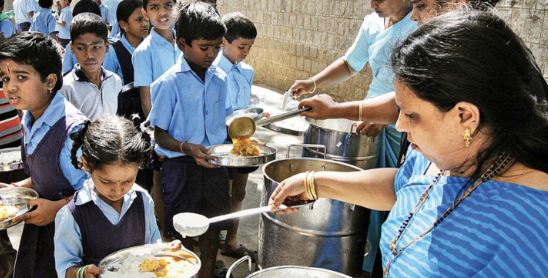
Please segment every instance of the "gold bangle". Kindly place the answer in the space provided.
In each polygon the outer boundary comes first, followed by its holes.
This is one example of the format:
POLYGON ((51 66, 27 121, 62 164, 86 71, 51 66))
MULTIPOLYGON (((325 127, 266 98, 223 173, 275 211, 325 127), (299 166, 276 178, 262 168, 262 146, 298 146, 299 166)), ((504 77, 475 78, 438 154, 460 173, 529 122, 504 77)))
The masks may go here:
POLYGON ((363 101, 360 101, 359 104, 359 111, 358 119, 361 123, 363 120, 363 101))
POLYGON ((309 185, 309 175, 310 171, 307 171, 305 175, 304 184, 305 192, 305 196, 306 194, 307 199, 311 199, 311 197, 309 185))
POLYGON ((316 91, 317 86, 316 83, 317 82, 313 79, 315 78, 310 78, 310 79, 313 83, 314 86, 312 91, 309 93, 312 94, 316 91))
POLYGON ((311 171, 309 175, 310 176, 309 181, 309 186, 311 194, 313 198, 313 200, 317 200, 318 198, 318 197, 315 185, 315 176, 314 178, 315 171, 311 171))

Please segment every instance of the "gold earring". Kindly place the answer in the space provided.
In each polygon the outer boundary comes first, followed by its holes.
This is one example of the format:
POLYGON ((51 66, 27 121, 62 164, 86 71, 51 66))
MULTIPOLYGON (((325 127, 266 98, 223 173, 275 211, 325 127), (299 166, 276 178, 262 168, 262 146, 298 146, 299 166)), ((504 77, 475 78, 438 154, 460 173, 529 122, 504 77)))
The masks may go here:
POLYGON ((472 139, 471 133, 471 129, 470 128, 466 128, 464 132, 463 138, 465 142, 465 147, 470 147, 472 139))

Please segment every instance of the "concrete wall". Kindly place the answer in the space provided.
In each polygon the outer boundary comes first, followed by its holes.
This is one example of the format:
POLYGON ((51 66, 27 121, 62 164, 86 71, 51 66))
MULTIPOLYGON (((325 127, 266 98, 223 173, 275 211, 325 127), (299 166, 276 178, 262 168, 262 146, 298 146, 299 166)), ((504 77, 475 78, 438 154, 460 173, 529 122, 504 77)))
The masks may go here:
MULTIPOLYGON (((294 80, 307 78, 315 74, 345 53, 346 49, 352 44, 364 16, 370 12, 369 1, 359 0, 217 0, 221 14, 238 10, 251 18, 258 28, 258 38, 247 61, 256 69, 256 82, 263 83, 283 91, 287 90, 294 80)), ((502 0, 497 7, 500 14, 525 41, 532 50, 547 79, 548 75, 548 0, 502 0)), ((341 85, 325 90, 339 100, 361 99, 365 96, 370 79, 370 71, 367 67, 363 72, 341 85)))

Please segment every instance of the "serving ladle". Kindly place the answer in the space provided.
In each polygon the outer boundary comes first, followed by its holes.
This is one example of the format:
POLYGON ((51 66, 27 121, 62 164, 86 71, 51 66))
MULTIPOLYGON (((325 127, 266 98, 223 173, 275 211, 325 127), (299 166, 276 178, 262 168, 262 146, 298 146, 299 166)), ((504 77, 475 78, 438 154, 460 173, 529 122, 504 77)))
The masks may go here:
POLYGON ((300 109, 282 113, 268 118, 264 118, 256 121, 251 118, 246 116, 237 117, 231 120, 228 127, 228 132, 230 137, 234 139, 247 138, 251 137, 255 132, 257 126, 262 126, 287 119, 298 115, 303 112, 309 111, 313 108, 309 107, 304 107, 300 109))
POLYGON ((299 201, 289 206, 283 204, 274 211, 270 205, 249 209, 243 210, 236 212, 209 218, 201 214, 185 212, 176 214, 173 218, 173 225, 176 231, 180 233, 183 237, 192 237, 199 236, 207 232, 210 224, 236 218, 238 218, 260 214, 266 212, 274 212, 291 208, 298 208, 312 204, 314 201, 299 201))

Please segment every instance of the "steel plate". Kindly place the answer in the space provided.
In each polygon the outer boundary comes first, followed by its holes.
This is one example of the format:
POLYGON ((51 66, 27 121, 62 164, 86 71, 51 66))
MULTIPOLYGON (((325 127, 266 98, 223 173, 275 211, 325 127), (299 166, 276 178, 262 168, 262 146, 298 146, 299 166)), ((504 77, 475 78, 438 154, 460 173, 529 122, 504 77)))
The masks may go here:
POLYGON ((116 275, 128 260, 134 259, 137 257, 149 256, 160 257, 171 257, 183 260, 193 265, 186 275, 179 277, 192 277, 197 274, 201 266, 201 261, 197 255, 183 247, 181 250, 171 250, 169 245, 165 243, 161 243, 159 244, 150 244, 132 247, 120 250, 109 255, 99 262, 98 267, 104 270, 106 272, 100 276, 103 277, 107 277, 116 276, 116 275))
POLYGON ((20 147, 17 147, 13 148, 7 148, 0 150, 0 172, 8 172, 16 170, 24 168, 23 167, 23 162, 21 156, 21 151, 20 147))
POLYGON ((228 167, 251 167, 258 166, 265 163, 272 161, 276 158, 276 149, 272 147, 266 146, 258 146, 262 154, 263 155, 257 156, 240 156, 232 154, 231 153, 233 146, 232 144, 224 144, 220 145, 216 145, 208 147, 211 155, 218 159, 210 162, 216 165, 228 167))
POLYGON ((28 204, 30 200, 38 198, 38 193, 34 190, 29 188, 19 187, 0 188, 0 206, 4 206, 13 208, 13 211, 8 218, 0 222, 0 231, 16 225, 15 219, 20 216, 29 211, 28 204))

